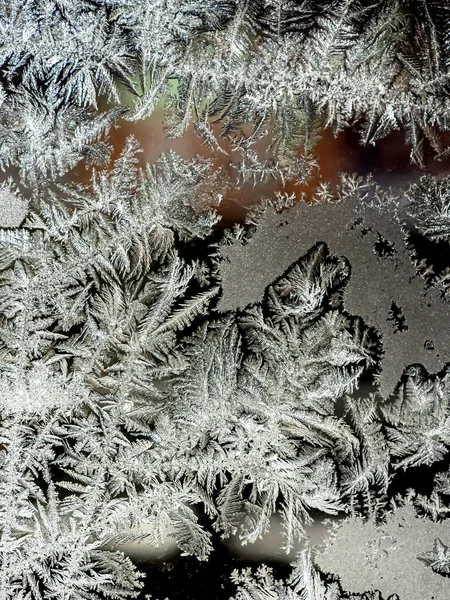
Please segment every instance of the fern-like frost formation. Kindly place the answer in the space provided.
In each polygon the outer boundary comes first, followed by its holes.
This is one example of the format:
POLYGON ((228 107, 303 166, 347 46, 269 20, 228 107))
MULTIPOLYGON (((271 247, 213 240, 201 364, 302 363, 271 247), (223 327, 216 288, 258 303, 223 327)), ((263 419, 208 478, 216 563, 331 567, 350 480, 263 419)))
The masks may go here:
POLYGON ((172 541, 183 555, 206 561, 221 537, 251 545, 269 532, 274 513, 282 519, 283 551, 295 554, 291 575, 284 580, 268 565, 229 572, 237 600, 389 600, 444 600, 449 596, 450 550, 446 527, 450 509, 449 304, 450 178, 424 175, 399 190, 385 189, 369 178, 344 173, 337 188, 320 179, 320 162, 313 152, 328 126, 337 134, 353 125, 363 144, 372 144, 401 128, 415 165, 448 158, 450 10, 446 2, 435 0, 296 0, 66 0, 0 0, 0 285, 0 600, 121 600, 145 597, 145 569, 126 554, 130 543, 152 550, 172 541), (148 165, 136 138, 128 136, 120 153, 111 141, 114 128, 161 114, 168 138, 180 137, 191 128, 214 156, 186 159, 170 150, 148 165), (221 230, 221 202, 229 189, 269 184, 277 190, 272 200, 262 199, 243 224, 221 230), (311 542, 307 531, 320 522, 329 534, 318 544, 311 542), (421 575, 420 586, 401 581, 403 567, 421 575), (90 171, 85 183, 73 182, 81 165, 90 171), (216 157, 228 156, 230 169, 218 169, 216 157), (347 551, 351 564, 338 560, 347 551))

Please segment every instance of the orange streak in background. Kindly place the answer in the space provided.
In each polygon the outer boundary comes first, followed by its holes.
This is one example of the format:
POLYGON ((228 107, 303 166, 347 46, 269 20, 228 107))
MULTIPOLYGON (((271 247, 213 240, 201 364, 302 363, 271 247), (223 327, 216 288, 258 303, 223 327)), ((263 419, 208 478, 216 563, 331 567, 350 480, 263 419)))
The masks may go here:
MULTIPOLYGON (((410 147, 405 145, 404 131, 394 131, 374 146, 361 146, 356 125, 342 132, 336 138, 330 128, 325 129, 321 139, 313 150, 320 169, 306 184, 298 185, 293 181, 287 181, 285 185, 272 179, 265 183, 237 185, 236 174, 230 162, 239 162, 241 156, 232 150, 227 139, 220 140, 220 145, 228 154, 223 154, 203 143, 195 131, 192 122, 181 138, 169 140, 165 134, 162 110, 156 110, 151 117, 143 121, 135 122, 122 120, 110 133, 109 140, 113 146, 112 160, 116 159, 122 150, 127 137, 131 134, 137 138, 143 150, 139 157, 141 165, 155 163, 160 154, 171 149, 187 160, 198 155, 213 160, 213 171, 222 170, 225 177, 217 180, 224 197, 217 211, 222 215, 221 227, 230 227, 234 223, 244 221, 248 208, 265 198, 272 198, 276 192, 295 193, 299 198, 302 193, 306 199, 311 198, 319 182, 329 182, 332 187, 339 183, 340 172, 355 173, 365 175, 371 173, 379 183, 386 186, 406 183, 425 172, 444 175, 450 172, 449 158, 442 162, 434 161, 429 147, 425 147, 426 163, 424 170, 410 163, 410 147)), ((89 184, 92 168, 86 169, 82 163, 68 174, 66 181, 74 181, 89 184)), ((262 158, 269 142, 269 136, 254 145, 254 149, 262 158)), ((302 156, 302 149, 298 148, 298 156, 302 156)))

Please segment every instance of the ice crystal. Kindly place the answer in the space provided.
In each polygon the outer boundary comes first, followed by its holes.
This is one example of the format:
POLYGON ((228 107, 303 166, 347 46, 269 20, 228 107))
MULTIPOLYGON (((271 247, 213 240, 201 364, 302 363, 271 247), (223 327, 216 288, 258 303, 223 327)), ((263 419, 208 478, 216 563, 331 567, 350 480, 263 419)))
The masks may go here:
MULTIPOLYGON (((371 181, 359 181, 353 178, 345 178, 339 190, 337 201, 310 205, 301 202, 279 215, 271 205, 259 218, 256 231, 244 244, 240 241, 222 248, 222 255, 228 260, 220 267, 225 291, 220 304, 222 310, 245 305, 260 299, 267 284, 318 241, 326 243, 331 252, 348 260, 350 276, 344 290, 344 306, 351 313, 361 316, 381 334, 384 352, 381 362, 380 389, 384 396, 393 391, 406 367, 416 363, 422 364, 430 372, 439 372, 448 361, 450 351, 449 340, 442 323, 448 322, 450 306, 443 298, 439 287, 430 287, 417 271, 402 220, 402 212, 398 205, 400 196, 386 192, 371 181)), ((450 183, 447 178, 440 186, 441 193, 446 194, 450 183)), ((427 202, 433 201, 424 199, 420 209, 424 211, 427 202)), ((436 214, 431 206, 428 211, 436 214)), ((287 288, 286 295, 292 295, 287 288)))
MULTIPOLYGON (((319 166, 312 152, 327 125, 337 133, 351 124, 359 129, 362 143, 374 143, 395 129, 403 128, 413 161, 423 165, 428 144, 438 158, 446 159, 445 136, 449 121, 450 9, 439 0, 301 0, 78 0, 0 0, 0 167, 6 174, 0 186, 0 599, 5 600, 122 600, 140 595, 143 576, 122 549, 138 544, 156 549, 171 541, 184 554, 207 560, 216 534, 250 544, 266 534, 275 511, 281 517, 285 552, 306 542, 306 527, 316 517, 351 515, 351 524, 362 518, 383 519, 402 478, 430 466, 428 493, 413 499, 424 518, 410 517, 430 537, 425 545, 408 533, 408 547, 430 586, 440 590, 449 571, 448 540, 433 520, 448 518, 449 476, 448 335, 449 269, 421 262, 408 230, 443 248, 449 241, 449 179, 424 178, 404 191, 404 198, 352 177, 344 177, 336 199, 326 181, 319 184, 314 205, 296 204, 286 185, 308 182, 319 166), (181 136, 191 126, 214 153, 229 154, 237 185, 277 180, 283 188, 267 211, 251 213, 246 226, 219 234, 217 207, 226 195, 225 174, 214 172, 215 160, 185 160, 171 151, 139 168, 137 140, 128 138, 120 154, 110 143, 109 132, 124 119, 139 121, 153 114, 162 108, 168 137, 181 136), (88 184, 69 183, 72 168, 94 167, 88 184), (259 142, 268 149, 264 157, 256 149, 259 142)), ((267 567, 234 575, 238 598, 322 600, 353 597, 336 580, 317 571, 307 548, 300 551, 289 581, 279 581, 267 567)), ((372 544, 376 560, 384 562, 385 542, 372 544)), ((358 590, 379 586, 371 570, 358 590)), ((374 590, 364 598, 380 598, 374 590)))

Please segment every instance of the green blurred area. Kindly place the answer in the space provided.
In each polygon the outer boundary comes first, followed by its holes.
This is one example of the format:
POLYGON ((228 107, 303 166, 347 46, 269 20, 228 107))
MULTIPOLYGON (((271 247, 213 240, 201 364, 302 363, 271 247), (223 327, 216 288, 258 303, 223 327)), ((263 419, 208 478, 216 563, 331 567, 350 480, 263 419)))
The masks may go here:
MULTIPOLYGON (((119 102, 101 94, 98 99, 98 109, 102 111, 110 109, 119 106, 125 107, 133 109, 141 94, 132 92, 131 86, 142 92, 142 83, 136 74, 129 87, 121 81, 116 79, 115 83, 119 98, 119 102)), ((165 109, 169 99, 178 98, 179 92, 179 78, 168 78, 165 89, 161 94, 155 106, 155 111, 162 111, 165 109)), ((147 76, 147 87, 150 87, 152 76, 150 72, 147 76)))

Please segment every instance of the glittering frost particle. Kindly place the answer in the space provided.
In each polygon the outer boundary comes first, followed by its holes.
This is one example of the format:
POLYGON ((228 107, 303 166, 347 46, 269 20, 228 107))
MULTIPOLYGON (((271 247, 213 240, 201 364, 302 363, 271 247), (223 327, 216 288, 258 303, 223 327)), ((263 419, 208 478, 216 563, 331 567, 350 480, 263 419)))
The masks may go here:
POLYGON ((28 209, 28 201, 21 197, 10 179, 0 185, 0 227, 5 228, 14 228, 19 227, 27 215, 28 209))

